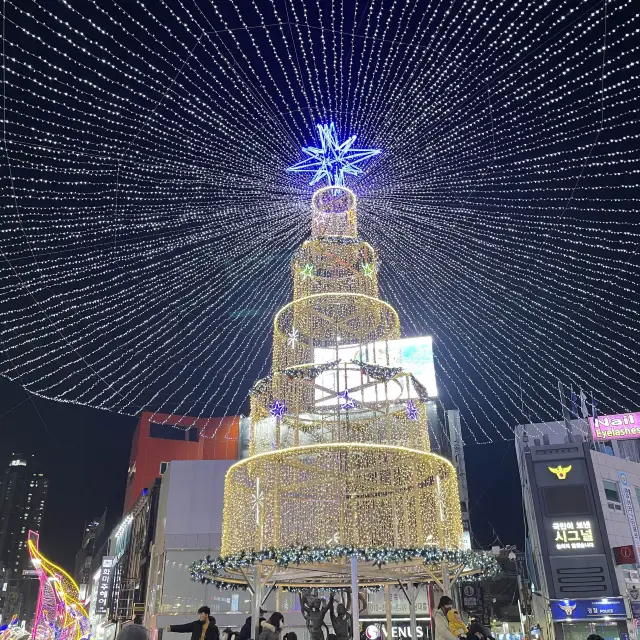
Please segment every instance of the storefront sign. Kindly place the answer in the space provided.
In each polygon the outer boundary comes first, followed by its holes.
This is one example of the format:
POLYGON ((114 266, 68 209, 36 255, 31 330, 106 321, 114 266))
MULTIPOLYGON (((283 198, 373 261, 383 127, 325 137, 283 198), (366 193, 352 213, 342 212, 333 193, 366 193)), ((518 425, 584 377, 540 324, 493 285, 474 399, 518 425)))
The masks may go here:
POLYGON ((594 548, 593 530, 590 521, 553 521, 552 527, 555 533, 554 541, 557 550, 582 549, 594 548))
POLYGON ((632 615, 633 619, 638 620, 640 620, 640 601, 638 601, 632 600, 630 603, 632 615))
POLYGON ((638 528, 638 524, 636 519, 631 490, 631 487, 626 473, 622 471, 618 472, 623 504, 627 517, 636 552, 636 557, 640 558, 640 532, 638 528))
MULTIPOLYGON (((364 620, 364 632, 367 640, 388 640, 388 636, 386 622, 378 621, 364 620)), ((411 630, 409 621, 392 620, 392 639, 412 639, 411 630)), ((417 622, 416 632, 417 640, 426 639, 428 636, 428 630, 427 632, 428 622, 421 620, 417 622)))
POLYGON ((634 549, 634 545, 624 545, 626 546, 613 547, 614 556, 616 565, 632 564, 636 562, 636 558, 634 549))
POLYGON ((640 412, 634 413, 618 414, 606 416, 601 416, 596 418, 590 417, 589 420, 593 437, 598 440, 627 439, 640 438, 640 412))
POLYGON ((98 591, 95 608, 95 615, 100 616, 104 615, 108 612, 110 591, 112 575, 114 567, 114 556, 105 556, 102 560, 100 575, 98 582, 98 591))
POLYGON ((624 600, 621 596, 617 598, 587 599, 573 600, 550 600, 552 617, 556 621, 599 619, 626 619, 626 614, 624 600))

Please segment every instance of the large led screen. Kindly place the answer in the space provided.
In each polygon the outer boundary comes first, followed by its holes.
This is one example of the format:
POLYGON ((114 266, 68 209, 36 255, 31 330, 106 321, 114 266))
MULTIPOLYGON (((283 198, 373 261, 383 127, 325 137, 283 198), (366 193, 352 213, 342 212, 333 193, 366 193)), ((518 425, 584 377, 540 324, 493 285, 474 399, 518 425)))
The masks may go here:
MULTIPOLYGON (((419 382, 424 386, 431 397, 437 396, 432 340, 432 336, 426 336, 361 345, 343 345, 337 349, 315 348, 314 353, 314 363, 332 362, 339 358, 343 364, 355 360, 395 367, 400 366, 406 372, 412 373, 419 382)), ((341 370, 338 374, 334 371, 325 372, 316 378, 316 405, 325 406, 337 403, 336 390, 350 389, 353 400, 363 402, 372 402, 385 399, 382 395, 384 387, 383 383, 363 385, 363 378, 358 370, 341 370)), ((387 387, 388 399, 402 401, 410 397, 407 387, 407 378, 402 377, 389 383, 387 387)), ((415 391, 411 390, 411 397, 415 397, 415 391)))

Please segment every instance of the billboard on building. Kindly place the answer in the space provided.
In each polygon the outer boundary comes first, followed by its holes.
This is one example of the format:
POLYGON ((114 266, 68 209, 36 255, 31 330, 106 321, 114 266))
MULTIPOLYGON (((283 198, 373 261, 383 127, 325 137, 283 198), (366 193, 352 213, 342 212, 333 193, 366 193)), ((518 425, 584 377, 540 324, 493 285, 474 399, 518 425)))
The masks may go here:
MULTIPOLYGON (((424 336, 359 345, 343 345, 337 349, 318 348, 314 349, 314 362, 318 364, 338 360, 345 364, 354 360, 394 367, 401 367, 405 372, 410 373, 426 388, 430 397, 437 397, 437 391, 433 352, 432 336, 424 336)), ((336 404, 336 376, 334 371, 327 371, 316 378, 316 405, 336 404)), ((387 384, 387 396, 392 401, 403 401, 416 394, 408 389, 408 378, 402 377, 387 384)), ((363 402, 375 402, 380 396, 381 391, 374 382, 354 393, 354 399, 363 402)), ((340 388, 355 389, 362 387, 362 379, 359 370, 346 370, 346 376, 339 381, 340 388)))
POLYGON ((589 421, 593 438, 597 440, 628 439, 640 438, 640 412, 631 413, 617 414, 605 416, 601 416, 594 418, 589 416, 589 421))
POLYGON ((600 503, 598 489, 592 472, 589 445, 583 442, 529 447, 526 451, 525 463, 534 512, 527 514, 536 530, 540 546, 540 561, 544 567, 546 585, 551 599, 600 597, 607 598, 618 595, 615 571, 610 554, 610 548, 600 503))

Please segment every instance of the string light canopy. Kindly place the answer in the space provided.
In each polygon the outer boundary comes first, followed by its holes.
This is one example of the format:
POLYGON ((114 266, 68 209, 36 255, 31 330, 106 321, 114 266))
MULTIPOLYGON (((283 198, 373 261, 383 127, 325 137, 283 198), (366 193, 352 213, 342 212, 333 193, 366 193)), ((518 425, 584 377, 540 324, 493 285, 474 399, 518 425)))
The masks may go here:
MULTIPOLYGON (((375 264, 363 244, 358 270, 402 316, 402 336, 433 335, 439 394, 448 406, 459 406, 465 443, 510 440, 514 424, 559 418, 558 379, 596 398, 601 414, 637 409, 640 264, 637 210, 639 169, 638 12, 633 0, 530 0, 522 5, 496 0, 328 3, 317 0, 249 3, 236 0, 182 0, 178 3, 48 2, 41 0, 8 0, 4 3, 3 110, 4 215, 0 244, 0 373, 42 396, 134 415, 145 409, 200 418, 247 413, 246 398, 255 380, 268 374, 273 315, 292 297, 286 266, 307 237, 311 175, 284 171, 299 161, 301 146, 318 146, 315 124, 333 122, 341 142, 357 132, 357 147, 383 150, 351 184, 357 187, 360 237, 378 249, 375 264)), ((304 287, 317 281, 321 269, 309 244, 309 261, 298 263, 304 287)))

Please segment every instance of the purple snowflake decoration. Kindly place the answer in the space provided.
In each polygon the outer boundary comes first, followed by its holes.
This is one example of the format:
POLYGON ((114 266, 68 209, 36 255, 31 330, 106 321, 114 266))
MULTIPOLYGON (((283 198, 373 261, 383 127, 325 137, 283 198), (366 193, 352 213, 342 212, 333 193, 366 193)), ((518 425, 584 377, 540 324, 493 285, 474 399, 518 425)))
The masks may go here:
POLYGON ((418 410, 414 404, 412 400, 409 400, 406 406, 406 412, 408 419, 413 420, 417 420, 418 418, 418 410))
POLYGON ((270 408, 270 414, 274 417, 278 418, 282 418, 287 411, 287 407, 286 407, 285 403, 279 400, 274 400, 270 408))
POLYGON ((341 406, 342 409, 347 410, 356 408, 357 406, 355 402, 349 395, 348 388, 343 391, 338 393, 338 399, 345 401, 341 406))

